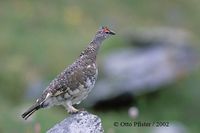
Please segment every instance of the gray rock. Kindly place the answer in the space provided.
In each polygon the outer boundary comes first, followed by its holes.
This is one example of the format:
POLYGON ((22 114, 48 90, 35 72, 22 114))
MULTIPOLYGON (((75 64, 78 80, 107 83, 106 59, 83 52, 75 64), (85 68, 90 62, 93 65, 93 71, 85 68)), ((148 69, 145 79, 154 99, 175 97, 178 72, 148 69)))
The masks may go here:
POLYGON ((72 115, 64 119, 64 120, 57 124, 53 127, 46 132, 48 133, 103 133, 104 131, 102 127, 101 119, 97 116, 89 113, 85 111, 81 111, 81 112, 72 115))

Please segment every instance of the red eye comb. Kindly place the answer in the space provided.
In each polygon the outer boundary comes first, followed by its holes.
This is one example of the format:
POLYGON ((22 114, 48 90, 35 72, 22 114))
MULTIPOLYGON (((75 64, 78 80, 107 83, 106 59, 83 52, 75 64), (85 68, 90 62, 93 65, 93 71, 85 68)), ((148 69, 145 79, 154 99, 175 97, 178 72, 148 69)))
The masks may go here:
POLYGON ((106 32, 110 32, 109 28, 107 27, 102 27, 103 31, 106 32))
POLYGON ((111 31, 108 27, 105 26, 105 28, 103 25, 102 30, 103 32, 107 34, 115 35, 115 32, 111 31))

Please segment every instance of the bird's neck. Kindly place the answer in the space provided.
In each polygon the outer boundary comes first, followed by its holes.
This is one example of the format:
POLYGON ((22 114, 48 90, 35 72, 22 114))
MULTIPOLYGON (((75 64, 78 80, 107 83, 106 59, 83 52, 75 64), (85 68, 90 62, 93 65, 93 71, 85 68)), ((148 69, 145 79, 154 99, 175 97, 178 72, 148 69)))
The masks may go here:
POLYGON ((96 57, 98 52, 103 40, 105 40, 105 38, 106 37, 102 36, 95 35, 94 39, 93 39, 85 50, 84 49, 80 56, 80 57, 84 57, 83 56, 90 60, 96 61, 96 57))
POLYGON ((98 53, 100 45, 101 45, 102 41, 100 41, 93 39, 95 40, 92 40, 86 49, 82 52, 80 56, 87 56, 85 57, 89 58, 93 60, 96 60, 96 57, 98 53))

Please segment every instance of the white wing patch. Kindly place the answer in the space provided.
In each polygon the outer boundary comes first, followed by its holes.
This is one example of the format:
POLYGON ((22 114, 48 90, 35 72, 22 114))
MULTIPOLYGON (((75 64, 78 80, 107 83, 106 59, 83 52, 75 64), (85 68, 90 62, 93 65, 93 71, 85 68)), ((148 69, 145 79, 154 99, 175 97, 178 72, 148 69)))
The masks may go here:
POLYGON ((49 94, 48 92, 45 98, 45 100, 52 96, 52 93, 49 92, 49 94))

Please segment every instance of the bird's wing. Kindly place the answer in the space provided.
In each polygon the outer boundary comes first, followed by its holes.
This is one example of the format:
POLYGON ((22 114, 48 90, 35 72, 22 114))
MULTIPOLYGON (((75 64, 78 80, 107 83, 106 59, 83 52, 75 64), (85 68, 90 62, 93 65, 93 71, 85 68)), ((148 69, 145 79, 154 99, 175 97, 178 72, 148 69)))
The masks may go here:
POLYGON ((67 68, 53 80, 51 82, 49 86, 47 87, 43 93, 42 100, 40 101, 45 101, 48 97, 61 95, 65 93, 70 90, 72 91, 76 89, 81 85, 84 85, 84 81, 86 81, 86 77, 83 71, 80 67, 72 67, 74 66, 67 68))
POLYGON ((94 76, 96 73, 95 65, 94 67, 92 64, 90 69, 88 69, 85 65, 75 62, 67 68, 61 73, 53 80, 52 80, 50 84, 45 90, 43 93, 42 98, 40 101, 45 101, 48 97, 61 95, 67 92, 76 90, 76 89, 80 87, 78 86, 82 86, 86 87, 86 82, 88 77, 94 76))

